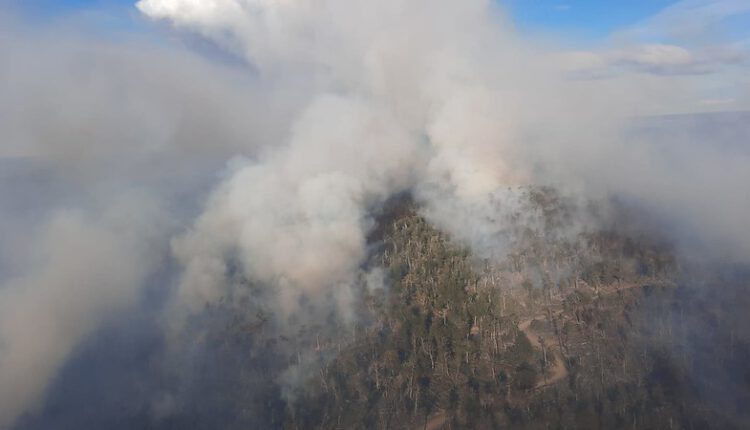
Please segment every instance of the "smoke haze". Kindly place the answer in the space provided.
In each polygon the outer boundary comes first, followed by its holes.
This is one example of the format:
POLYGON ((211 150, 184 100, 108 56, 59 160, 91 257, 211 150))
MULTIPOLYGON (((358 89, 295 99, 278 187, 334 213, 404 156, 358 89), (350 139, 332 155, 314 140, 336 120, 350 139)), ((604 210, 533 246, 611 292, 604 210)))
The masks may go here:
MULTIPOLYGON (((273 309, 276 331, 285 332, 290 318, 323 325, 330 313, 344 321, 357 320, 351 301, 363 282, 380 283, 366 265, 369 233, 378 208, 397 193, 411 192, 426 218, 485 258, 501 258, 513 238, 504 233, 503 218, 519 210, 517 186, 550 183, 579 201, 623 198, 657 220, 664 233, 695 257, 750 263, 750 193, 750 126, 748 114, 686 115, 686 100, 700 100, 705 88, 695 75, 742 63, 746 50, 731 56, 705 55, 697 60, 683 51, 655 46, 575 54, 551 42, 525 39, 498 4, 485 0, 204 0, 140 0, 134 7, 162 33, 99 38, 74 20, 47 29, 10 14, 0 20, 0 390, 0 429, 44 406, 45 393, 80 345, 112 321, 139 310, 155 276, 163 303, 155 305, 153 330, 163 331, 169 366, 191 337, 190 324, 207 306, 231 299, 239 277, 272 289, 273 294, 249 298, 273 309), (190 48, 191 37, 206 42, 205 50, 190 48), (319 312, 301 312, 310 301, 319 312)), ((151 407, 156 420, 174 410, 172 395, 158 392, 151 407)), ((581 216, 574 228, 584 230, 599 221, 581 216)), ((750 95, 746 84, 737 98, 750 95)))

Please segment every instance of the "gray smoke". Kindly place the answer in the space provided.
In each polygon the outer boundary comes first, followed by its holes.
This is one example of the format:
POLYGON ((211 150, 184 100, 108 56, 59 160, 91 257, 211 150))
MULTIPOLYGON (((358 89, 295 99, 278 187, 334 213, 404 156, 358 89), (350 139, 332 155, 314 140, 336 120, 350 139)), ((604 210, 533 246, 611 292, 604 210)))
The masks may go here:
POLYGON ((291 113, 285 89, 259 88, 251 78, 229 66, 213 64, 178 47, 169 47, 133 37, 98 41, 65 21, 50 28, 23 28, 10 17, 3 17, 0 26, 0 171, 0 393, 0 428, 7 428, 21 414, 29 412, 43 401, 46 388, 82 342, 107 323, 139 306, 146 281, 170 261, 169 238, 196 213, 200 200, 217 181, 226 159, 236 153, 257 148, 277 139, 280 128, 273 124, 291 113), (273 103, 263 101, 274 92, 273 103))
POLYGON ((177 249, 187 268, 181 291, 204 300, 221 296, 223 253, 237 248, 247 277, 276 281, 291 292, 338 285, 352 275, 363 257, 368 207, 405 188, 414 189, 430 220, 470 244, 502 255, 503 243, 485 243, 500 230, 501 212, 512 213, 517 195, 504 189, 525 183, 552 183, 569 191, 594 196, 627 195, 667 217, 677 217, 687 226, 700 226, 700 239, 727 248, 727 253, 747 258, 748 235, 729 235, 750 210, 745 198, 706 204, 697 196, 723 200, 727 194, 744 195, 740 188, 748 180, 744 162, 747 148, 720 148, 695 142, 696 136, 684 136, 679 146, 655 135, 629 133, 634 116, 685 97, 685 88, 661 81, 657 95, 635 89, 645 83, 656 86, 653 76, 611 82, 567 80, 566 63, 550 49, 521 40, 496 6, 486 1, 389 1, 379 2, 237 1, 205 2, 142 0, 137 7, 149 17, 171 21, 177 29, 197 32, 244 59, 267 77, 304 70, 317 78, 317 86, 303 112, 291 125, 292 135, 267 154, 236 171, 218 190, 206 212, 177 249), (710 208, 732 205, 718 217, 710 208))
MULTIPOLYGON (((1 174, 0 235, 0 428, 40 405, 50 382, 79 345, 107 322, 138 307, 148 279, 168 264, 177 263, 175 288, 164 286, 168 300, 160 319, 171 344, 192 336, 184 325, 207 307, 233 298, 238 278, 273 288, 274 295, 248 298, 274 309, 280 322, 291 316, 324 324, 319 315, 299 315, 302 301, 310 300, 348 322, 358 318, 350 302, 357 287, 378 277, 363 271, 374 210, 394 194, 411 190, 429 220, 485 257, 500 258, 509 244, 502 220, 519 209, 518 185, 550 183, 581 200, 624 196, 671 225, 674 237, 712 257, 747 262, 750 257, 750 234, 744 226, 750 213, 747 116, 633 118, 673 110, 700 96, 701 88, 690 81, 648 72, 654 55, 582 55, 521 37, 499 7, 489 0, 203 0, 140 0, 136 6, 147 18, 172 24, 168 34, 130 35, 96 41, 77 21, 55 23, 51 29, 20 27, 20 18, 4 17, 0 34, 0 86, 0 161, 22 172, 1 174), (618 67, 638 72, 606 80, 609 70, 580 69, 581 62, 602 67, 614 57, 618 67), (206 39, 211 56, 185 47, 180 40, 206 39), (33 204, 30 193, 44 199, 33 204)), ((589 219, 580 219, 576 229, 585 229, 589 219)))

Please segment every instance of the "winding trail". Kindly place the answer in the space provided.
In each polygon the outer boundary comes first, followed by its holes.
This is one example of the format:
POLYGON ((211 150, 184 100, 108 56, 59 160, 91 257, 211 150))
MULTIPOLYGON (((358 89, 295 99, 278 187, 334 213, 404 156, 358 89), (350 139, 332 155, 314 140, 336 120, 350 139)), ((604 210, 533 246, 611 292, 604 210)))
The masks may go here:
POLYGON ((445 411, 441 410, 430 418, 425 424, 423 428, 425 430, 438 430, 442 428, 446 422, 447 418, 445 411))
MULTIPOLYGON (((535 389, 543 389, 559 382, 567 377, 568 371, 565 365, 565 361, 557 345, 554 341, 546 344, 546 351, 554 357, 554 362, 551 367, 545 369, 543 379, 536 384, 535 389)), ((518 330, 524 333, 534 348, 539 349, 543 349, 540 340, 547 341, 547 339, 553 340, 552 336, 546 337, 531 327, 532 323, 538 320, 543 321, 547 318, 543 313, 520 321, 518 324, 518 330)), ((414 430, 439 430, 443 428, 447 421, 447 415, 444 410, 440 410, 431 416, 423 424, 414 430)), ((596 292, 598 298, 600 298, 619 293, 635 288, 643 287, 644 283, 626 283, 624 284, 618 284, 609 288, 604 288, 596 292)), ((554 314, 559 315, 563 311, 558 309, 554 314)))
MULTIPOLYGON (((564 364, 564 359, 556 347, 551 343, 546 346, 547 353, 554 355, 554 361, 553 366, 545 370, 543 379, 536 384, 537 389, 552 385, 567 377, 568 373, 567 369, 564 364)), ((544 315, 537 315, 537 316, 529 318, 520 322, 518 326, 519 330, 524 333, 534 347, 538 349, 542 349, 542 345, 539 339, 545 340, 543 336, 531 328, 532 322, 538 319, 543 319, 544 315)))
MULTIPOLYGON (((546 346, 547 353, 554 355, 554 362, 552 366, 545 371, 543 380, 538 382, 535 388, 539 389, 550 386, 566 378, 568 374, 564 359, 560 352, 559 348, 555 342, 549 342, 546 346)), ((543 335, 531 328, 531 324, 537 320, 545 320, 546 316, 541 314, 519 321, 518 329, 526 335, 532 345, 538 349, 542 349, 542 345, 539 338, 546 340, 543 335)), ((596 295, 598 299, 616 294, 620 294, 628 290, 644 287, 644 282, 634 283, 618 283, 596 290, 596 295)), ((557 310, 554 314, 558 315, 562 313, 562 310, 557 310)))

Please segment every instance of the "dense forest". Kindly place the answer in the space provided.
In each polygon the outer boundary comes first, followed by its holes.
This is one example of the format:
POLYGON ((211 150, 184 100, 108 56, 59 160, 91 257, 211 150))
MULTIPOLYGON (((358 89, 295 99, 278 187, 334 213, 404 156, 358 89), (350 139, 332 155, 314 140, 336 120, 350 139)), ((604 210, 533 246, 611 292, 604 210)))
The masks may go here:
POLYGON ((178 403, 194 405, 159 422, 158 428, 195 428, 386 429, 599 428, 656 429, 747 428, 750 418, 744 405, 750 400, 750 373, 745 365, 750 357, 750 334, 744 322, 748 287, 744 273, 735 268, 707 269, 681 263, 670 244, 628 227, 625 219, 593 231, 571 229, 570 222, 581 209, 549 188, 523 190, 524 222, 511 222, 512 247, 500 262, 475 257, 467 248, 431 225, 408 196, 395 199, 384 208, 369 237, 371 252, 366 273, 379 275, 384 282, 374 287, 363 280, 353 300, 355 317, 347 319, 310 301, 301 304, 302 312, 282 321, 262 307, 274 289, 238 277, 236 295, 217 305, 207 307, 195 327, 194 342, 179 353, 195 355, 178 380, 191 380, 178 403))
POLYGON ((284 424, 291 428, 644 428, 741 428, 746 421, 742 406, 750 388, 743 364, 747 357, 747 333, 740 334, 742 323, 721 320, 721 315, 742 315, 743 295, 733 293, 724 301, 700 296, 712 288, 740 288, 725 279, 707 279, 703 285, 682 286, 679 269, 669 247, 644 237, 627 237, 612 231, 583 232, 571 238, 562 233, 569 209, 551 189, 527 191, 528 210, 539 212, 543 221, 535 229, 525 225, 516 234, 516 248, 499 264, 473 260, 467 250, 436 230, 414 211, 405 211, 388 225, 380 258, 391 282, 391 289, 363 297, 363 305, 372 322, 308 384, 306 394, 297 398, 284 424), (741 392, 734 405, 716 402, 726 392, 741 392))

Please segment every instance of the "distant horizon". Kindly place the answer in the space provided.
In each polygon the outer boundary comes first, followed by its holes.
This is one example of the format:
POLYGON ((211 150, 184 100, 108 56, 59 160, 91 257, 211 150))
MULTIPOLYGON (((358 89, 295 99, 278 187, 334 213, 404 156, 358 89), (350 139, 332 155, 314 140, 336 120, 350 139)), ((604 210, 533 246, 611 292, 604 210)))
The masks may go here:
MULTIPOLYGON (((573 74, 579 77, 609 81, 627 81, 643 79, 650 76, 665 82, 684 82, 695 88, 701 88, 695 99, 657 109, 677 113, 689 111, 750 110, 750 33, 750 3, 743 0, 641 0, 611 3, 593 0, 545 1, 511 0, 496 3, 508 16, 521 35, 556 50, 573 74)), ((171 43, 143 18, 137 9, 137 2, 132 0, 35 0, 29 1, 7 0, 11 11, 16 10, 32 21, 42 20, 35 24, 43 27, 60 20, 80 19, 94 26, 100 34, 123 32, 134 35, 144 35, 164 43, 171 43)))

